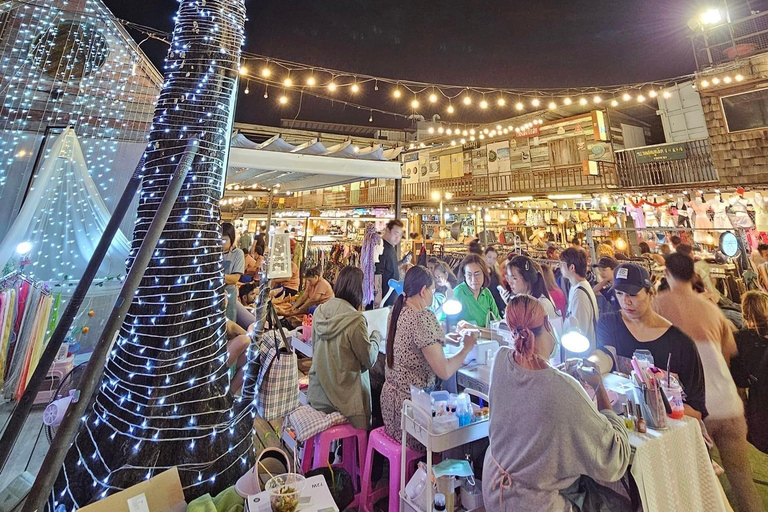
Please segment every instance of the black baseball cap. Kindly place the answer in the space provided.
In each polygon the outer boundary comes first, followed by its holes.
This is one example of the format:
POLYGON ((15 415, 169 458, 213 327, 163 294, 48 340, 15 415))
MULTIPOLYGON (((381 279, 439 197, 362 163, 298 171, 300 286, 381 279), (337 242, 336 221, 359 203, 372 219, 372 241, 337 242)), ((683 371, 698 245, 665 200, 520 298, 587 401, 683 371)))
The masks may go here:
POLYGON ((651 287, 650 276, 647 270, 641 266, 633 263, 621 263, 614 269, 614 279, 613 288, 618 291, 631 295, 637 295, 643 289, 651 287))
POLYGON ((618 261, 613 258, 609 257, 602 257, 598 259, 597 263, 592 266, 598 268, 609 268, 613 270, 619 265, 618 261))

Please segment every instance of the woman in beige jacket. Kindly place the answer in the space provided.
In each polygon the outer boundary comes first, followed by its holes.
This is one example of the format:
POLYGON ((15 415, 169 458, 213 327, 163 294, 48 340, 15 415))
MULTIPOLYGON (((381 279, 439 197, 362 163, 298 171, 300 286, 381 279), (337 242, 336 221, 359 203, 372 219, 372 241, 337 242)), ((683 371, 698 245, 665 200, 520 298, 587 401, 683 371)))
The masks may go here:
POLYGON ((369 338, 367 321, 360 311, 363 293, 363 272, 359 268, 348 266, 339 272, 334 291, 336 296, 317 308, 313 317, 312 341, 313 345, 313 360, 309 375, 308 404, 316 410, 327 413, 338 412, 345 416, 353 427, 360 429, 368 429, 371 421, 371 390, 368 370, 376 363, 381 337, 375 330, 369 338))

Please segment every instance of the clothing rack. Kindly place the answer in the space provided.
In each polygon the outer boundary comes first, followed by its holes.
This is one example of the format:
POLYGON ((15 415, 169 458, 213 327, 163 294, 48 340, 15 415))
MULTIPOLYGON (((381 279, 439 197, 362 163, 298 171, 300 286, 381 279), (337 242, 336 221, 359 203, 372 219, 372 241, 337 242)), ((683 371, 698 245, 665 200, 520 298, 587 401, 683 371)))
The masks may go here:
POLYGON ((31 279, 18 272, 0 279, 0 381, 3 398, 17 400, 21 397, 41 355, 50 333, 57 321, 60 296, 54 298, 44 284, 31 279))

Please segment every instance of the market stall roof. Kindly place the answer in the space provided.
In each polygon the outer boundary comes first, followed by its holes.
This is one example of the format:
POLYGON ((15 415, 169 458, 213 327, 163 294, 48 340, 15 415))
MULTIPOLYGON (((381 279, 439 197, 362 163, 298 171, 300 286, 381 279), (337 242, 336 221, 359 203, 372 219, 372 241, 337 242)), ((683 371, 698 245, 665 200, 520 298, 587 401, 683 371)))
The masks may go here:
POLYGON ((381 145, 362 148, 352 145, 349 141, 327 147, 316 138, 296 147, 276 135, 260 145, 238 133, 232 137, 227 178, 227 184, 256 185, 263 187, 271 187, 280 184, 283 191, 302 191, 330 187, 363 180, 379 178, 390 179, 398 179, 402 176, 400 162, 395 160, 404 148, 383 149, 381 145))

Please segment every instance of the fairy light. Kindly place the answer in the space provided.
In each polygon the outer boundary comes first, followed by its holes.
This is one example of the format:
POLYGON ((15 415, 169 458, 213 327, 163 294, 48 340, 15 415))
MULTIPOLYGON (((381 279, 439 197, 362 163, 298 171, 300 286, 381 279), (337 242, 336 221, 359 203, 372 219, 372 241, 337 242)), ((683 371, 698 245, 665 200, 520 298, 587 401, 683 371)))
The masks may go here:
POLYGON ((583 106, 583 105, 587 105, 588 102, 587 99, 582 97, 582 98, 579 99, 579 104, 583 106))
POLYGON ((506 105, 506 101, 503 97, 499 97, 497 101, 497 105, 500 107, 504 107, 506 105))
POLYGON ((624 101, 630 101, 632 98, 630 94, 628 93, 624 93, 623 98, 624 101))
POLYGON ((436 103, 438 100, 438 98, 436 94, 433 93, 429 95, 429 102, 432 103, 436 103))
POLYGON ((261 73, 262 77, 267 78, 269 78, 270 77, 272 73, 270 68, 265 66, 265 67, 262 68, 261 73))
POLYGON ((517 102, 515 105, 516 110, 521 111, 524 109, 524 104, 521 102, 517 102))
POLYGON ((452 114, 455 112, 455 108, 451 105, 449 104, 447 108, 447 113, 452 114))
POLYGON ((672 95, 670 91, 666 90, 664 91, 663 91, 662 95, 664 99, 669 99, 672 95))
POLYGON ((354 82, 350 89, 352 93, 358 93, 360 90, 360 88, 358 84, 354 82))
POLYGON ((572 104, 572 99, 570 97, 566 97, 563 101, 564 105, 566 105, 567 106, 572 104))
POLYGON ((538 98, 534 98, 531 102, 532 106, 535 107, 539 107, 541 103, 539 99, 538 98))
POLYGON ((314 76, 312 75, 311 75, 307 78, 306 83, 307 85, 311 87, 315 85, 316 85, 316 80, 314 76))
POLYGON ((471 105, 472 101, 472 100, 468 93, 467 95, 464 96, 462 102, 463 100, 464 105, 468 105, 467 106, 471 105))
POLYGON ((288 103, 288 99, 287 96, 283 95, 279 98, 279 102, 281 105, 285 105, 288 103))
POLYGON ((594 96, 593 98, 593 102, 596 104, 600 104, 602 102, 602 98, 599 96, 594 96))
POLYGON ((327 86, 327 87, 330 92, 332 92, 336 91, 337 87, 337 86, 334 82, 330 82, 327 86))
POLYGON ((485 110, 486 109, 488 108, 488 103, 486 100, 482 100, 479 105, 481 109, 485 110))
POLYGON ((400 89, 395 89, 393 92, 393 96, 396 98, 400 98, 402 95, 402 91, 401 93, 400 89))
POLYGON ((657 91, 652 89, 652 90, 649 91, 648 96, 651 98, 656 98, 658 94, 657 91))
POLYGON ((612 107, 616 107, 620 104, 619 103, 617 100, 613 99, 610 104, 612 107))
POLYGON ((255 389, 244 390, 242 399, 233 399, 228 377, 220 232, 212 227, 219 222, 219 206, 224 190, 226 156, 233 117, 244 31, 245 11, 243 0, 180 0, 171 45, 164 65, 165 76, 150 131, 133 245, 127 262, 130 266, 189 138, 199 139, 199 151, 187 178, 105 365, 103 382, 82 424, 53 489, 57 507, 72 511, 147 478, 168 467, 177 465, 185 491, 196 495, 219 492, 225 484, 238 478, 254 453, 250 433, 253 426, 252 400, 255 389))
POLYGON ((548 104, 548 108, 551 110, 555 110, 557 108, 557 104, 553 101, 552 101, 548 104))
POLYGON ((415 109, 419 108, 420 103, 419 102, 417 99, 413 99, 411 102, 411 106, 414 110, 415 109))

